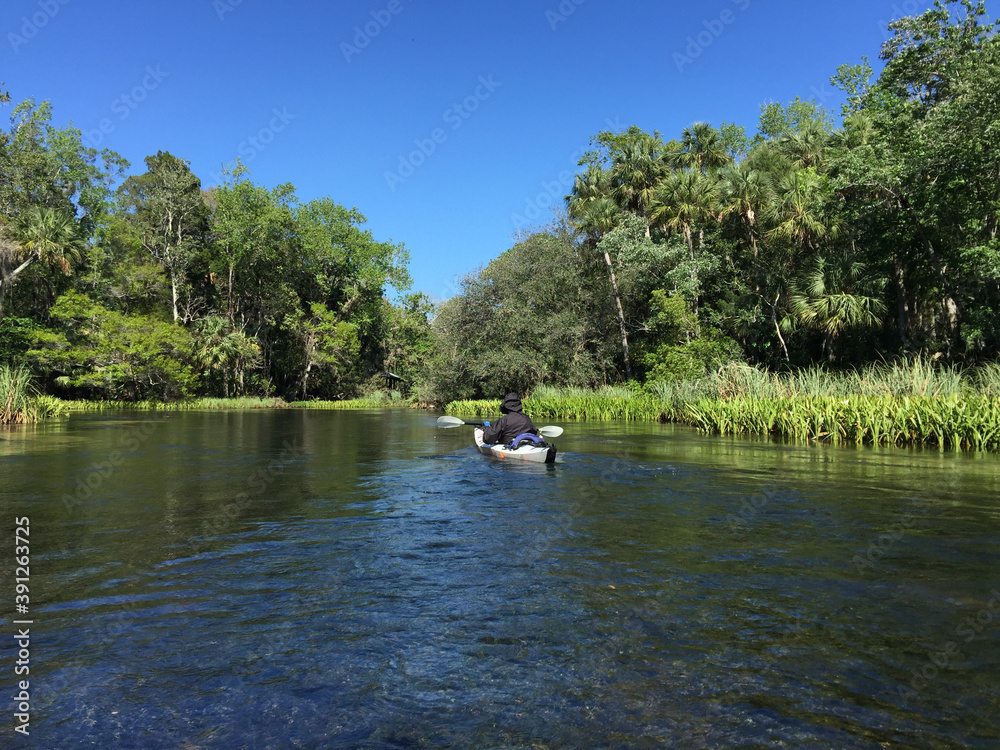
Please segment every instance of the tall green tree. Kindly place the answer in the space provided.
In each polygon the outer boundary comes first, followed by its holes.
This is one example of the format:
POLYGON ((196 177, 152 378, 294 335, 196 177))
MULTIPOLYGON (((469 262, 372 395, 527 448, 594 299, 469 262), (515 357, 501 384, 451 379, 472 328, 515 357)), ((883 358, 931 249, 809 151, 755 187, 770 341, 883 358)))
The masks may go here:
POLYGON ((713 176, 692 168, 672 174, 657 187, 650 213, 651 220, 663 228, 665 232, 676 232, 683 236, 689 251, 689 271, 691 278, 691 300, 696 319, 698 315, 700 291, 700 275, 698 269, 698 255, 704 251, 704 229, 698 226, 717 218, 720 208, 720 196, 717 180, 713 176), (698 253, 695 248, 694 235, 697 228, 699 237, 698 253))
POLYGON ((1000 122, 1000 43, 996 35, 997 24, 988 20, 984 3, 948 0, 922 14, 893 22, 881 55, 886 65, 874 86, 857 87, 856 76, 838 82, 855 88, 852 123, 845 121, 845 135, 839 138, 831 172, 859 231, 859 238, 894 279, 899 338, 904 345, 927 346, 953 356, 978 356, 1000 345, 1000 318, 992 312, 1000 303, 1000 244, 997 239, 997 217, 1000 212, 1000 153, 990 146, 1000 122))
POLYGON ((140 239, 142 246, 154 263, 162 267, 169 281, 173 322, 194 320, 197 308, 192 302, 188 275, 197 262, 197 255, 207 255, 208 209, 202 196, 200 181, 190 170, 188 163, 166 152, 161 151, 144 159, 148 170, 145 174, 128 178, 119 190, 122 203, 140 239))

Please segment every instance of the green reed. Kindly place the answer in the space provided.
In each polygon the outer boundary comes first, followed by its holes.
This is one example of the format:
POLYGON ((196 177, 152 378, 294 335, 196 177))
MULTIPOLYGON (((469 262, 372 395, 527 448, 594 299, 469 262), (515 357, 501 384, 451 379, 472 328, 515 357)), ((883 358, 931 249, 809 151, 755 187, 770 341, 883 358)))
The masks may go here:
POLYGON ((383 408, 394 407, 407 407, 411 404, 402 398, 389 395, 377 394, 366 398, 338 401, 313 401, 289 402, 277 397, 266 398, 256 397, 213 398, 209 397, 173 402, 140 401, 132 402, 109 400, 79 401, 58 401, 62 409, 68 412, 93 412, 127 410, 152 411, 226 411, 268 409, 290 409, 294 408, 338 410, 383 408))
MULTIPOLYGON (((711 433, 767 435, 804 442, 818 441, 842 444, 921 445, 943 449, 1000 450, 1000 364, 988 365, 968 375, 953 367, 940 367, 927 357, 906 361, 870 365, 857 371, 831 372, 817 366, 779 375, 743 365, 732 365, 694 381, 654 383, 618 396, 602 392, 548 387, 536 389, 524 402, 525 413, 535 420, 624 420, 673 422, 690 425, 711 433)), ((459 416, 486 417, 499 415, 500 400, 456 401, 447 405, 446 412, 459 416)))
POLYGON ((37 416, 33 407, 34 391, 31 381, 31 374, 27 367, 22 366, 0 365, 0 424, 18 424, 37 421, 37 416))

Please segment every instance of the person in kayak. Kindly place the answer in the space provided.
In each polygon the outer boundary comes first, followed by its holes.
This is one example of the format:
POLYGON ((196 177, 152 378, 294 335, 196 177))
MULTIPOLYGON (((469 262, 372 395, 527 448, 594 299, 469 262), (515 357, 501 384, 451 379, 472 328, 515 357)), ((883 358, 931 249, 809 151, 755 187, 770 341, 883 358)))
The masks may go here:
POLYGON ((530 419, 522 413, 522 404, 518 394, 513 392, 506 395, 500 407, 502 415, 495 423, 484 422, 483 442, 488 445, 508 444, 523 433, 538 434, 537 430, 530 419))

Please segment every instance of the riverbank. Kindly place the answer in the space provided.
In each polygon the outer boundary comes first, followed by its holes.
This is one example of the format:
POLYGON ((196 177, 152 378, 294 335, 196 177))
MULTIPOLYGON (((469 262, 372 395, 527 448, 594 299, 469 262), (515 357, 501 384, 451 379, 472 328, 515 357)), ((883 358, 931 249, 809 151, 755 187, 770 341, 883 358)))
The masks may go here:
MULTIPOLYGON (((708 433, 732 435, 765 435, 802 442, 938 447, 943 450, 1000 450, 1000 365, 992 364, 967 372, 919 358, 910 361, 873 365, 856 371, 830 372, 818 367, 778 374, 743 365, 729 366, 698 380, 594 389, 538 387, 524 399, 525 412, 537 421, 658 421, 690 425, 708 433)), ((6 398, 0 400, 0 423, 30 423, 47 417, 76 413, 125 410, 158 411, 204 411, 270 409, 346 410, 425 407, 394 392, 377 393, 365 398, 340 401, 288 402, 278 398, 204 398, 178 402, 64 401, 47 395, 32 395, 26 370, 7 368, 6 398)), ((500 399, 451 401, 444 410, 458 416, 488 418, 499 413, 500 399)))
POLYGON ((404 399, 381 394, 364 398, 335 401, 299 401, 289 402, 279 398, 242 397, 238 398, 200 398, 187 401, 167 402, 144 401, 138 402, 110 401, 58 401, 65 413, 122 410, 163 411, 226 411, 264 409, 300 409, 345 410, 396 408, 412 408, 412 404, 404 399))
MULTIPOLYGON (((709 433, 733 435, 768 435, 797 441, 932 447, 956 450, 1000 450, 1000 367, 994 364, 970 373, 934 366, 932 362, 920 359, 889 365, 874 365, 862 370, 834 374, 817 367, 785 374, 770 373, 746 366, 730 366, 697 381, 654 384, 638 388, 611 387, 598 390, 539 388, 524 400, 525 411, 533 420, 613 420, 670 422, 692 426, 709 433)), ((487 418, 499 414, 500 399, 450 402, 445 410, 452 415, 487 418)))
POLYGON ((397 408, 417 408, 414 404, 400 397, 383 394, 357 399, 338 401, 310 401, 288 402, 278 398, 243 397, 239 398, 203 398, 177 402, 90 400, 64 400, 48 395, 33 395, 26 379, 10 379, 9 387, 4 387, 3 370, 0 370, 0 424, 30 424, 49 418, 79 413, 128 410, 133 411, 229 411, 270 409, 351 410, 397 408))
MULTIPOLYGON (((938 447, 942 449, 1000 450, 1000 400, 979 396, 913 397, 805 397, 769 398, 739 397, 727 400, 701 398, 690 402, 671 402, 640 395, 631 398, 581 397, 524 399, 524 411, 535 421, 601 420, 661 421, 689 425, 710 433, 733 435, 768 435, 800 441, 826 441, 832 443, 938 447)), ((499 414, 499 400, 451 402, 446 409, 449 414, 474 417, 489 417, 499 414)))

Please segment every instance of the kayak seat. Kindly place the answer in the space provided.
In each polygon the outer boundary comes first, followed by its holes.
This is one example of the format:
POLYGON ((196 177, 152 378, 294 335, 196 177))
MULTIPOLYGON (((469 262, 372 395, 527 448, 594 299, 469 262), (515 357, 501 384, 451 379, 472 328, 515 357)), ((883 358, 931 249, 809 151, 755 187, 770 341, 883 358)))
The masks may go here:
POLYGON ((507 447, 510 450, 515 450, 520 447, 527 444, 542 447, 546 445, 545 441, 540 436, 530 433, 521 433, 510 442, 507 447))

